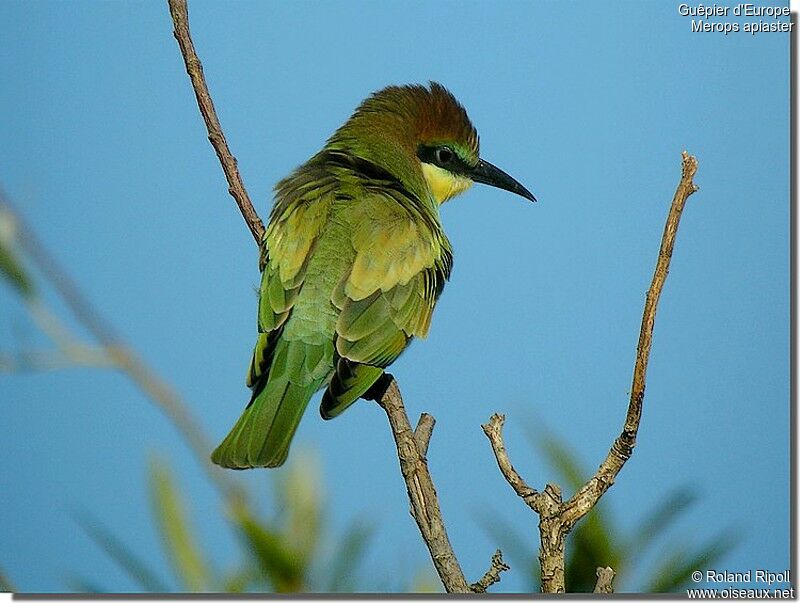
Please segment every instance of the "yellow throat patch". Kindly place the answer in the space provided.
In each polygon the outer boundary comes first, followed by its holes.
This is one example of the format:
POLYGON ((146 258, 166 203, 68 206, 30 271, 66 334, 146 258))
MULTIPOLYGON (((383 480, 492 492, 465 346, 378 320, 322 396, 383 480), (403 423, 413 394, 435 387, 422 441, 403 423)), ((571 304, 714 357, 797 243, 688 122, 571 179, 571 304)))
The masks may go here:
POLYGON ((423 162, 421 163, 423 174, 434 197, 439 204, 443 203, 468 189, 472 184, 472 180, 464 176, 454 174, 437 166, 423 162))

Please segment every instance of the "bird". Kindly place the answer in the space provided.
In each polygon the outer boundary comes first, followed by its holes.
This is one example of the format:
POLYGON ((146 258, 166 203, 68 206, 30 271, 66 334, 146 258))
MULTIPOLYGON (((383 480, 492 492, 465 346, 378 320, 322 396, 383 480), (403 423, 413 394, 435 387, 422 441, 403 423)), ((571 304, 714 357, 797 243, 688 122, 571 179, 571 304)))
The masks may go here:
POLYGON ((252 396, 237 422, 211 456, 213 463, 231 469, 281 466, 287 458, 290 444, 311 398, 324 387, 320 408, 322 418, 332 420, 360 398, 381 399, 373 390, 387 384, 386 368, 399 357, 413 339, 427 336, 434 308, 452 269, 453 252, 440 220, 440 206, 477 182, 494 186, 536 202, 534 195, 508 174, 479 156, 479 136, 462 104, 442 84, 431 82, 427 85, 388 86, 370 95, 327 141, 323 148, 274 187, 275 199, 263 242, 258 308, 258 334, 246 380, 252 396))

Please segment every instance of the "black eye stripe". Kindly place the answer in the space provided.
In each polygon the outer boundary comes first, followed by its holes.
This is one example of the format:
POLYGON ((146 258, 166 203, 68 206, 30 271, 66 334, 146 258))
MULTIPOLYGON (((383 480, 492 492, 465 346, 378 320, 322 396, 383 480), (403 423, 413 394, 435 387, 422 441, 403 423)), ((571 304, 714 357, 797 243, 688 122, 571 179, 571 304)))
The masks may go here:
POLYGON ((454 173, 463 174, 469 173, 471 169, 448 145, 427 146, 429 145, 419 145, 417 152, 418 158, 422 161, 442 168, 454 173))
POLYGON ((425 163, 436 164, 436 159, 435 155, 436 147, 421 145, 418 147, 417 154, 418 158, 425 163))

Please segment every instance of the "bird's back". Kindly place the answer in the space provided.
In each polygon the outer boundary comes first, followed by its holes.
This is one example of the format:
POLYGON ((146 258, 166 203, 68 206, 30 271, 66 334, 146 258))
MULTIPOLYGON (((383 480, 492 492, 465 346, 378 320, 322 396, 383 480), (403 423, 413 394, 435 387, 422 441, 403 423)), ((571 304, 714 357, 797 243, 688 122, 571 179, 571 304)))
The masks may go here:
POLYGON ((276 187, 277 197, 266 235, 267 257, 259 295, 259 334, 248 375, 248 385, 254 390, 249 407, 211 458, 220 464, 237 468, 282 465, 292 437, 310 397, 317 390, 327 386, 321 409, 324 418, 336 416, 365 392, 379 378, 385 368, 399 356, 413 337, 427 335, 433 307, 448 275, 451 263, 450 246, 439 223, 438 208, 432 199, 420 199, 380 167, 339 152, 321 152, 276 187))

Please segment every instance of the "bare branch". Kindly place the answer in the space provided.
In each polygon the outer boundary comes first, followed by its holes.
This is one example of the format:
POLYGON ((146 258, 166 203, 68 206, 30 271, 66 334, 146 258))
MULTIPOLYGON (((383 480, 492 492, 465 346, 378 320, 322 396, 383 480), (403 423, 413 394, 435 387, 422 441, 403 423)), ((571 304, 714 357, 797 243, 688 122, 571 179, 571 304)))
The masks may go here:
POLYGON ((502 474, 508 483, 527 505, 537 511, 536 503, 539 493, 528 485, 512 465, 507 453, 502 436, 502 431, 506 416, 498 413, 494 413, 487 424, 482 425, 482 429, 489 439, 497 462, 502 474))
POLYGON ((504 415, 495 413, 487 424, 482 425, 483 430, 489 439, 498 465, 505 479, 521 499, 539 516, 540 546, 539 554, 542 592, 564 592, 565 579, 564 574, 565 569, 564 558, 566 532, 560 518, 562 507, 561 489, 556 484, 547 484, 543 492, 539 493, 527 484, 510 462, 503 439, 502 430, 505 419, 504 415))
POLYGON ((564 519, 570 527, 588 512, 613 483, 617 475, 632 454, 635 444, 642 413, 646 382, 646 374, 652 342, 657 307, 668 273, 681 216, 687 200, 699 188, 692 182, 698 167, 697 159, 684 151, 682 155, 682 176, 673 198, 663 233, 657 262, 651 284, 646 296, 638 343, 629 403, 622 432, 612 445, 607 456, 594 476, 566 503, 564 519))
POLYGON ((414 437, 421 456, 425 458, 427 455, 428 448, 435 424, 435 418, 431 415, 426 413, 422 413, 414 430, 414 437))
POLYGON ((168 0, 170 12, 174 25, 174 36, 178 42, 197 101, 208 132, 208 137, 217 155, 229 185, 229 192, 236 202, 256 242, 260 248, 265 232, 264 225, 253 206, 238 170, 236 158, 232 154, 229 148, 218 118, 205 80, 201 63, 195 51, 190 34, 186 0, 168 0))
POLYGON ((476 582, 469 586, 474 593, 485 593, 490 586, 500 581, 500 574, 504 571, 511 569, 503 560, 502 553, 498 548, 491 559, 491 565, 483 577, 476 582))
POLYGON ((411 513, 429 550, 436 570, 447 592, 467 593, 472 592, 465 578, 448 538, 441 514, 437 494, 425 459, 415 438, 405 409, 400 391, 395 381, 392 377, 390 383, 378 402, 387 415, 395 441, 402 474, 406 484, 411 507, 411 513))
MULTIPOLYGON (((668 273, 680 219, 688 197, 699 189, 693 182, 698 166, 696 158, 683 151, 682 156, 682 175, 671 204, 663 234, 657 262, 651 285, 647 293, 640 331, 629 403, 622 432, 615 440, 595 475, 566 502, 562 502, 560 488, 549 483, 542 494, 528 486, 510 462, 502 438, 503 415, 494 414, 483 429, 489 439, 501 473, 514 490, 540 517, 539 526, 541 540, 540 559, 543 592, 564 592, 564 539, 577 522, 590 511, 613 483, 616 477, 633 452, 641 418, 647 370, 657 307, 668 273)), ((610 568, 598 568, 598 588, 609 588, 614 573, 610 568)))
POLYGON ((598 567, 596 571, 597 581, 593 592, 606 594, 613 593, 613 581, 616 575, 614 570, 610 567, 598 567))

